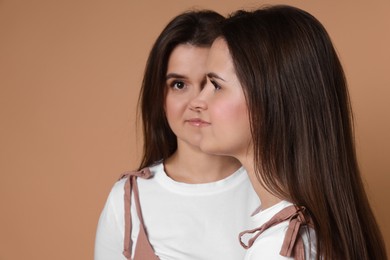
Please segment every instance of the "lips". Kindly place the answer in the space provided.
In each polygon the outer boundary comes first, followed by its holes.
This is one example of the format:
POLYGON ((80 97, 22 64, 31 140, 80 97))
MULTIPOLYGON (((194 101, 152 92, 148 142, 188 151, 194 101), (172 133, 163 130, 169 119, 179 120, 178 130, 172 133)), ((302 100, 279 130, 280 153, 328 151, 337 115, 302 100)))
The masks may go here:
POLYGON ((211 123, 202 120, 198 118, 194 118, 186 120, 186 122, 193 126, 199 127, 203 127, 211 125, 209 124, 211 123))

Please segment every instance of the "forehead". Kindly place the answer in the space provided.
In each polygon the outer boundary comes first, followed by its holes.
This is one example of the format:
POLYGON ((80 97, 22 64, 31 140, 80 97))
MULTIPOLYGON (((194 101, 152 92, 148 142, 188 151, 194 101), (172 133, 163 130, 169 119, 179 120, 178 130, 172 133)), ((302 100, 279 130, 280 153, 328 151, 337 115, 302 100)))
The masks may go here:
POLYGON ((230 54, 228 46, 226 42, 223 38, 217 38, 213 43, 210 49, 210 50, 207 62, 207 66, 208 72, 221 72, 223 71, 234 72, 234 67, 232 58, 230 54))
POLYGON ((210 49, 206 47, 199 47, 189 44, 180 44, 175 47, 170 56, 168 62, 168 72, 173 69, 174 70, 180 69, 181 70, 187 70, 189 71, 194 68, 204 68, 208 55, 210 49))
POLYGON ((210 49, 210 56, 211 54, 220 56, 220 58, 223 56, 227 57, 226 58, 230 57, 230 54, 228 46, 226 42, 223 38, 217 38, 213 43, 210 49))

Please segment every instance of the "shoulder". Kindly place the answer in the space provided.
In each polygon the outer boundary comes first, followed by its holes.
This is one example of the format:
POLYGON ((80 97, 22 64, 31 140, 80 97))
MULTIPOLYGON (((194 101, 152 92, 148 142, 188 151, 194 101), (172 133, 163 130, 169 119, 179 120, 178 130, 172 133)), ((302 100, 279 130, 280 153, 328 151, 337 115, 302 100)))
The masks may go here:
POLYGON ((115 209, 122 209, 123 207, 124 202, 125 184, 127 180, 127 178, 122 178, 117 181, 114 184, 111 189, 107 199, 107 204, 109 207, 113 207, 115 209))
POLYGON ((292 259, 292 258, 281 256, 280 253, 283 244, 286 228, 287 230, 287 222, 284 222, 270 228, 264 232, 261 236, 257 238, 255 242, 249 250, 248 248, 247 254, 245 260, 268 259, 279 260, 292 259))
POLYGON ((143 168, 143 169, 131 171, 127 171, 121 174, 119 180, 123 180, 123 179, 127 180, 131 177, 136 177, 140 179, 149 179, 153 177, 156 173, 163 171, 163 167, 162 163, 158 163, 158 164, 143 168))
POLYGON ((156 166, 150 166, 152 167, 147 167, 140 170, 128 171, 121 173, 117 182, 113 186, 110 193, 109 198, 112 202, 119 201, 123 205, 125 195, 127 197, 131 196, 129 192, 132 190, 133 185, 132 177, 137 183, 140 190, 145 186, 145 183, 148 184, 152 182, 153 176, 157 173, 156 166))
POLYGON ((151 174, 149 168, 144 168, 144 169, 137 171, 128 171, 124 172, 119 175, 119 179, 114 183, 111 189, 109 194, 107 203, 112 204, 118 204, 123 205, 126 186, 129 185, 129 179, 134 176, 137 178, 137 183, 139 179, 146 179, 150 178, 151 174))

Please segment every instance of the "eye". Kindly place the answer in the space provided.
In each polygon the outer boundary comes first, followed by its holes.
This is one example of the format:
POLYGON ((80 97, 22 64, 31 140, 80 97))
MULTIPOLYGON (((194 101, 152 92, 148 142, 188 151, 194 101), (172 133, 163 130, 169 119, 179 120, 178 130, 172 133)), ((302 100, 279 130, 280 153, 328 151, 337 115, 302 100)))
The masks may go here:
POLYGON ((183 89, 185 87, 185 83, 182 81, 173 81, 170 85, 171 88, 179 90, 183 89))
POLYGON ((221 88, 221 87, 216 81, 212 80, 210 80, 211 84, 214 86, 215 90, 220 90, 221 88))

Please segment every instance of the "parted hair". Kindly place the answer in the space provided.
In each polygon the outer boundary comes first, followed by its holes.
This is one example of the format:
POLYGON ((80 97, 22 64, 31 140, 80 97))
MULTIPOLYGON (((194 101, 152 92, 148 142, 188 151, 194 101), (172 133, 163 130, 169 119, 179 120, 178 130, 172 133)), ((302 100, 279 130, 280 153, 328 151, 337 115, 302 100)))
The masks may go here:
POLYGON ((320 22, 309 13, 295 7, 278 5, 266 7, 252 11, 237 11, 225 20, 220 28, 219 36, 226 41, 239 79, 246 97, 251 125, 257 179, 272 193, 307 209, 313 220, 317 239, 317 259, 387 259, 384 242, 368 201, 361 178, 355 151, 352 113, 346 81, 342 66, 328 33, 320 22))

